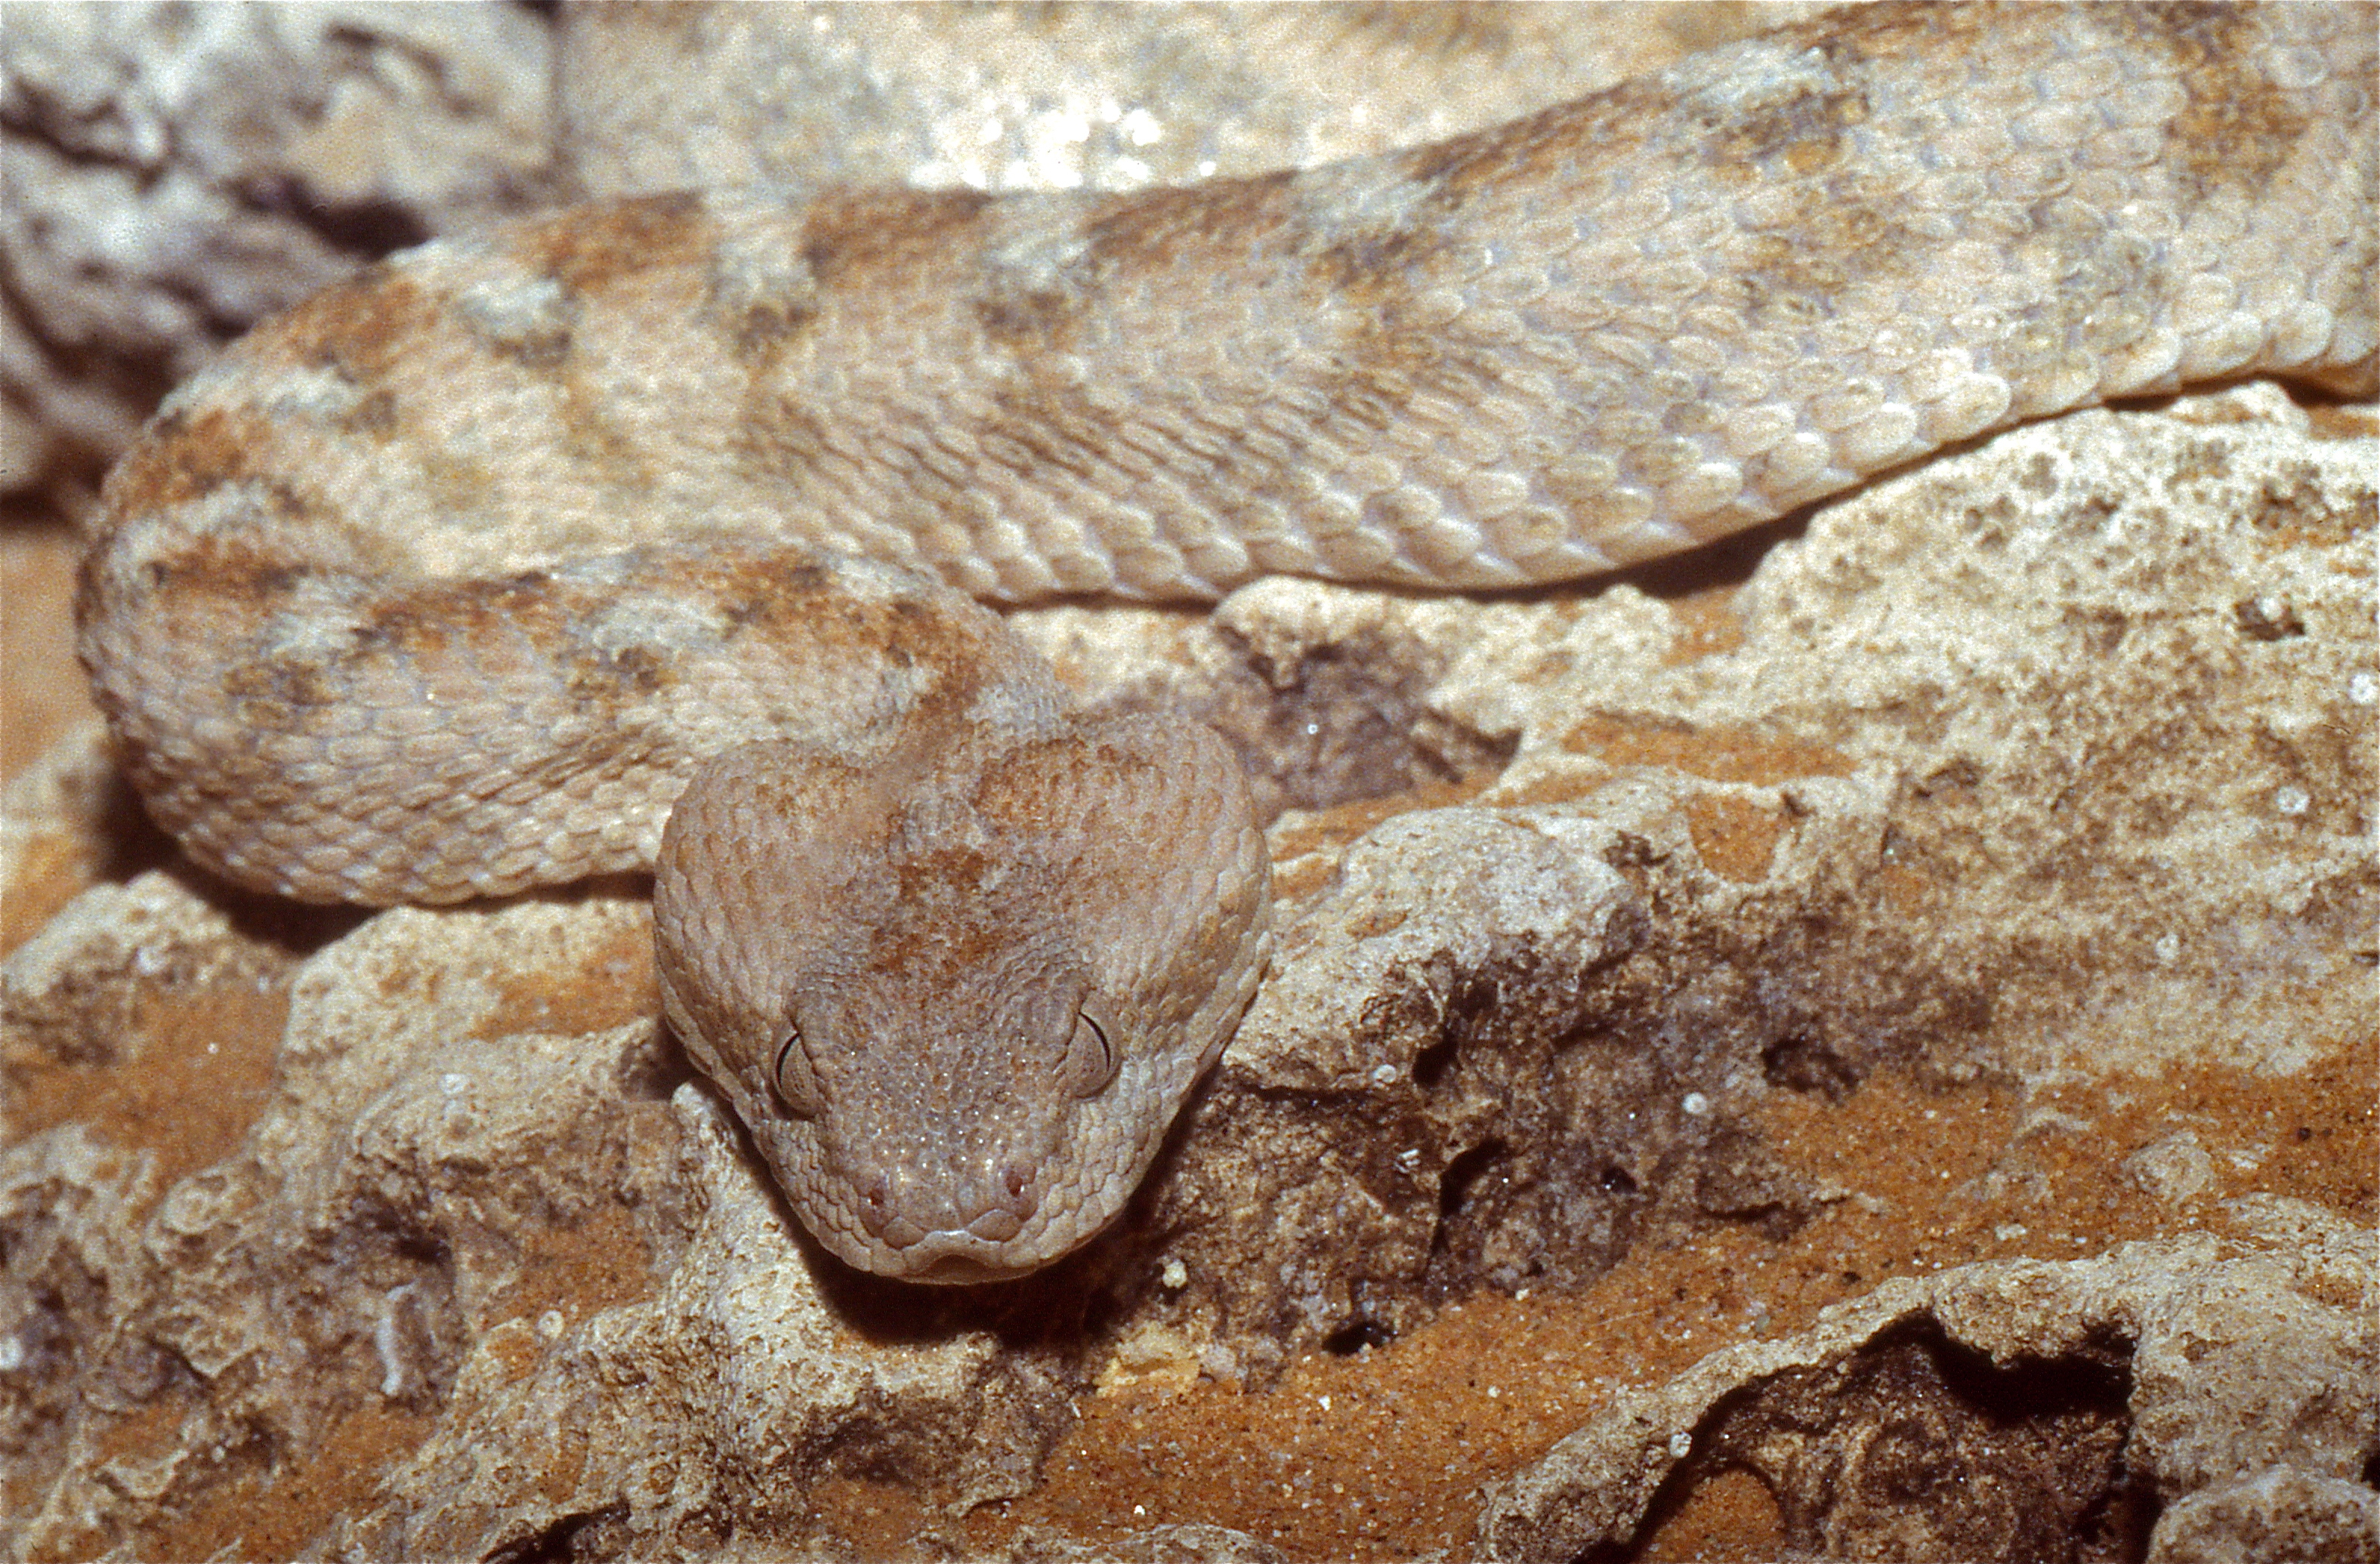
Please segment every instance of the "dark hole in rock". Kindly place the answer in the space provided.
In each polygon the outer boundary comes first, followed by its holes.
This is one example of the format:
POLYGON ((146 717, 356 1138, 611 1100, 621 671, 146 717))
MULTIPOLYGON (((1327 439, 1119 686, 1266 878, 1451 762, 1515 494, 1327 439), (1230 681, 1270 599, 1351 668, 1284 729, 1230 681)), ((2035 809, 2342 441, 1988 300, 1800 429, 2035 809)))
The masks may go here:
POLYGON ((624 1503, 562 1517, 526 1537, 503 1546, 486 1556, 486 1564, 569 1564, 573 1560, 614 1555, 616 1548, 600 1546, 592 1534, 616 1529, 627 1513, 627 1506, 624 1503))
POLYGON ((1803 1093, 1816 1093, 1834 1102, 1850 1096, 1860 1085, 1861 1072, 1827 1045, 1803 1034, 1794 1033, 1777 1039, 1762 1049, 1761 1059, 1765 1079, 1773 1086, 1803 1093))
POLYGON ((1599 1174, 1597 1182, 1606 1193, 1616 1197, 1633 1195, 1639 1192, 1639 1182, 1626 1170, 1616 1164, 1608 1164, 1599 1174))
POLYGON ((2119 1468, 2107 1488, 2077 1517, 2078 1558, 2084 1564, 2096 1564, 2103 1559, 2131 1564, 2148 1558, 2150 1537, 2163 1507, 2148 1474, 2128 1464, 2119 1468))
POLYGON ((382 1206, 358 1206, 349 1242, 361 1239, 365 1247, 384 1245, 387 1252, 410 1266, 442 1277, 452 1269, 454 1262, 451 1248, 443 1235, 420 1227, 410 1213, 382 1206))
POLYGON ((1367 1318, 1356 1318, 1334 1330, 1322 1340, 1322 1347, 1328 1352, 1341 1356, 1354 1355, 1365 1348, 1384 1346, 1393 1339, 1393 1333, 1377 1321, 1367 1318))
POLYGON ((2234 605, 2234 618, 2240 629, 2252 639, 2262 643, 2303 637, 2306 632, 2302 620, 2291 603, 2286 599, 2266 597, 2239 600, 2234 605))
POLYGON ((1441 1218, 1452 1217, 1460 1211, 1476 1183, 1506 1153, 1507 1147, 1502 1138, 1491 1137, 1456 1157, 1446 1168, 1441 1176, 1439 1189, 1439 1205, 1441 1218))
POLYGON ((1358 641, 1311 648, 1284 668, 1252 660, 1206 696, 1190 701, 1196 713, 1232 741, 1247 771, 1261 819, 1269 820, 1287 809, 1320 810, 1428 787, 1468 783, 1499 773, 1517 748, 1518 735, 1485 735, 1432 709, 1425 697, 1440 673, 1415 647, 1358 641))
POLYGON ((1449 1032, 1418 1052, 1415 1058, 1413 1072, 1415 1083, 1426 1090, 1435 1088, 1452 1066, 1458 1052, 1458 1039, 1449 1032))
POLYGON ((631 1099, 666 1102, 680 1085, 698 1078, 691 1063, 673 1037, 671 1046, 644 1050, 634 1056, 620 1078, 622 1093, 631 1099))
POLYGON ((1435 1089, 1455 1066, 1463 1043, 1482 1036, 1488 1018, 1494 1013, 1503 987, 1499 978, 1491 975, 1462 975, 1455 977, 1439 1013, 1438 1038, 1417 1052, 1413 1068, 1415 1083, 1426 1090, 1435 1089))
POLYGON ((1776 1499, 1780 1551, 1845 1558, 1934 1558, 2074 1564, 2109 1564, 2143 1558, 2158 1508, 2145 1476, 2126 1464, 2131 1385, 2128 1352, 2120 1340, 2095 1341, 2058 1357, 1995 1364, 1986 1354, 1950 1340, 1937 1321, 1921 1317, 1889 1328, 1841 1359, 1752 1381, 1715 1401, 1693 1433, 1693 1452, 1666 1476, 1633 1539, 1584 1555, 1611 1564, 1658 1548, 1658 1535, 1710 1483, 1733 1471, 1752 1473, 1776 1499))
POLYGON ((371 261, 423 243, 432 236, 419 214, 399 202, 384 200, 328 201, 301 179, 250 180, 242 193, 260 209, 300 219, 324 241, 342 251, 371 261))

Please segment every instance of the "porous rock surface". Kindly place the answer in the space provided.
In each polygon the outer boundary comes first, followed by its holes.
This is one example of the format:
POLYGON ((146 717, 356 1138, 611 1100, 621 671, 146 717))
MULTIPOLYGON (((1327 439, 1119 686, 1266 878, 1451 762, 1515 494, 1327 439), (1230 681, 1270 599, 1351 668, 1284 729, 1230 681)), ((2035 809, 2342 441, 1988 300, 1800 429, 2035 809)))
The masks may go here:
POLYGON ((977 1293, 910 1290, 844 1272, 811 1247, 658 1020, 641 884, 377 917, 285 907, 207 882, 142 826, 86 727, 8 785, 0 828, 0 1540, 12 1557, 1314 1558, 2380 1558, 2374 1075, 2374 415, 2254 385, 2022 429, 1694 560, 1525 597, 1436 599, 1269 581, 1207 612, 1082 606, 1017 616, 1088 700, 1198 711, 1240 745, 1270 809, 1282 939, 1273 975, 1147 1189, 1114 1233, 1048 1274, 977 1293))
POLYGON ((978 1294, 921 1292, 843 1273, 808 1245, 653 1015, 648 916, 635 885, 450 912, 302 913, 56 843, 125 829, 82 739, 15 784, 11 871, 103 867, 6 965, 6 1434, 11 1548, 29 1558, 207 1554, 693 1556, 737 1541, 864 1557, 884 1541, 1035 1558, 1169 1535, 1178 1557, 1455 1553, 1550 1559, 1694 1525, 1844 1557, 2261 1558, 2285 1534, 2325 1550, 2374 1546, 2371 817, 2373 439, 2366 417, 2256 387, 2032 428, 1890 481, 1684 576, 1479 602, 1264 583, 1207 615, 1070 607, 1023 617, 1093 699, 1189 702, 1221 721, 1276 788, 1284 937, 1275 973, 1126 1224, 1050 1274, 978 1294), (1331 1474, 1342 1531, 1257 1482, 1135 1479, 1128 1426, 1223 1459, 1217 1406, 1304 1403, 1320 1374, 1343 1422, 1435 1393, 1528 1438, 1454 1440, 1463 1490, 1367 1520, 1363 1491, 1419 1450, 1309 1434, 1300 1471, 1331 1474))
POLYGON ((445 230, 552 199, 549 25, 528 7, 511 4, 378 4, 351 0, 286 6, 114 0, 100 4, 11 6, 0 39, 0 492, 35 491, 81 480, 125 446, 164 392, 254 321, 351 273, 359 263, 445 230))

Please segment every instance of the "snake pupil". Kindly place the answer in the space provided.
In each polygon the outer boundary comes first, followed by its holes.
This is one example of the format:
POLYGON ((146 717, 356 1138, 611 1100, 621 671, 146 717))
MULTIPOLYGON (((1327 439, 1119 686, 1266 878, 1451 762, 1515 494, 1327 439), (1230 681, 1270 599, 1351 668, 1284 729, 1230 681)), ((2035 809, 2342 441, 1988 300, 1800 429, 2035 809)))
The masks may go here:
POLYGON ((798 1027, 789 1029, 775 1057, 772 1076, 779 1097, 793 1113, 803 1118, 815 1118, 822 1107, 815 1077, 802 1046, 802 1035, 798 1027))
POLYGON ((1087 1097, 1097 1093, 1114 1076, 1119 1063, 1107 1030, 1086 1010, 1078 1012, 1068 1060, 1077 1096, 1087 1097))

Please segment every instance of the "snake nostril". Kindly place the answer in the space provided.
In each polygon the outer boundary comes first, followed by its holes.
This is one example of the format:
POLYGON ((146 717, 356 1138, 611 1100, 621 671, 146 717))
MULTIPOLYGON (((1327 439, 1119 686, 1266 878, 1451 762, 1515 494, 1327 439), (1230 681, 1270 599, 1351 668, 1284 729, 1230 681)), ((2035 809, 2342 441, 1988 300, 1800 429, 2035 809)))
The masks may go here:
POLYGON ((1040 1195, 1030 1174, 1022 1168, 1011 1167, 1003 1170, 1001 1182, 1007 1197, 1000 1208, 1012 1213, 1021 1219, 1029 1219, 1038 1211, 1040 1195))

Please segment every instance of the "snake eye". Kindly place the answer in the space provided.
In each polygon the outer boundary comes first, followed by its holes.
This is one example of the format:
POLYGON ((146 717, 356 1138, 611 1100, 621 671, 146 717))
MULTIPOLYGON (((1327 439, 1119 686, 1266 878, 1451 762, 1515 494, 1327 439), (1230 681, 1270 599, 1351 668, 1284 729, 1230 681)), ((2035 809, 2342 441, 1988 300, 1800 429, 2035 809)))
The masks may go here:
POLYGON ((777 1094, 788 1110, 801 1119, 814 1119, 823 1111, 822 1095, 798 1028, 791 1028, 778 1051, 772 1073, 777 1094))
POLYGON ((1120 1061, 1108 1029, 1086 1009, 1077 1011, 1063 1065, 1063 1079, 1074 1095, 1081 1098, 1095 1096, 1115 1077, 1120 1061))

